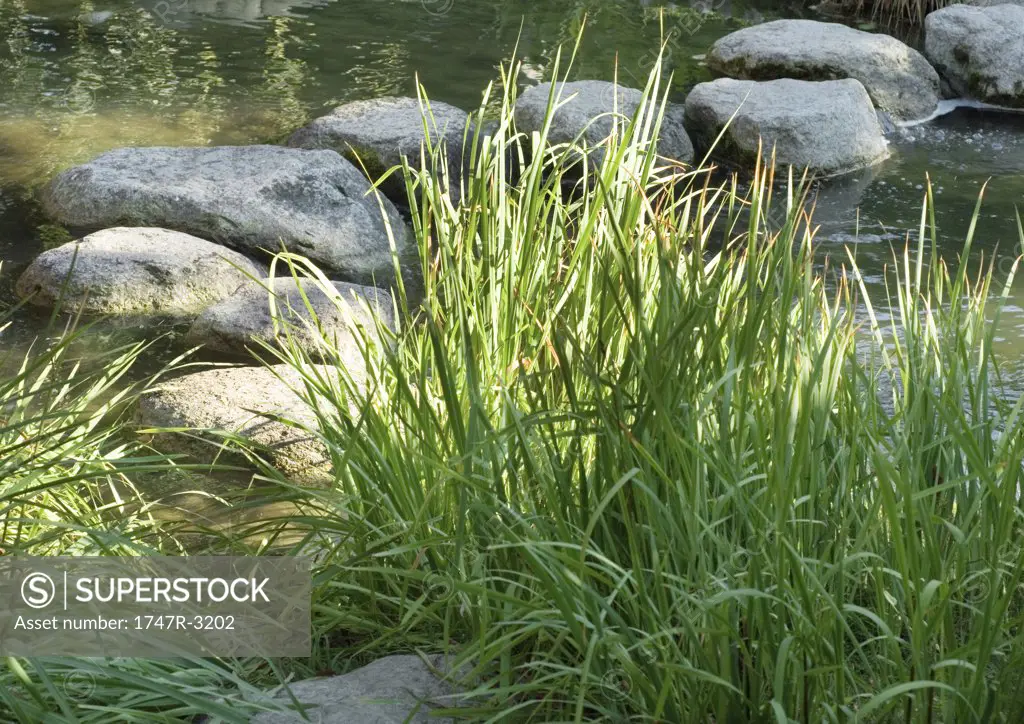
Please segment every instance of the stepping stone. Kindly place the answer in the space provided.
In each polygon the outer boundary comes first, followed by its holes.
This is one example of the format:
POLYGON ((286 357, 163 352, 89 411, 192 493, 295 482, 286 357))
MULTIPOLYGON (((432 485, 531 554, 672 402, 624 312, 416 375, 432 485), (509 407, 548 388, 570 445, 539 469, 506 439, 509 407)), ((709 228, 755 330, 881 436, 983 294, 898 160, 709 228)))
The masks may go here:
MULTIPOLYGON (((225 439, 206 430, 230 431, 266 450, 269 462, 295 483, 310 485, 326 485, 332 481, 330 457, 325 447, 316 437, 297 428, 271 419, 274 415, 296 422, 314 431, 318 425, 316 416, 296 391, 305 390, 302 376, 288 364, 271 367, 220 367, 184 375, 162 383, 141 398, 136 421, 141 428, 185 428, 193 432, 159 432, 150 443, 162 452, 187 454, 200 463, 223 462, 239 465, 245 458, 237 454, 227 454, 218 446, 225 439)), ((336 379, 338 370, 320 365, 314 371, 329 380, 336 379)))
POLYGON ((819 176, 839 175, 870 166, 885 159, 890 154, 873 106, 862 84, 852 79, 817 82, 785 79, 761 82, 719 79, 697 85, 686 100, 686 122, 699 151, 706 152, 728 123, 725 135, 714 150, 716 156, 726 162, 751 170, 756 160, 760 140, 763 159, 770 159, 774 146, 777 166, 783 167, 791 165, 800 170, 807 168, 819 176))
POLYGON ((117 149, 58 175, 42 193, 45 212, 66 226, 91 230, 116 226, 153 226, 185 232, 249 253, 275 253, 282 247, 303 255, 345 280, 363 283, 394 278, 386 221, 391 226, 400 255, 414 255, 411 236, 389 200, 368 195, 369 183, 353 165, 331 150, 314 151, 266 146, 176 148, 162 147, 117 149))
MULTIPOLYGON (((422 148, 424 152, 428 128, 431 145, 436 148, 443 141, 451 189, 458 190, 463 170, 463 142, 469 120, 468 113, 446 103, 431 101, 427 115, 416 97, 388 97, 378 99, 357 101, 340 106, 294 133, 286 144, 291 147, 310 149, 331 149, 346 157, 358 168, 364 168, 370 179, 375 181, 390 168, 401 165, 404 156, 413 168, 419 168, 422 148)), ((399 204, 407 204, 407 198, 403 175, 398 171, 381 186, 382 191, 399 204)), ((473 138, 471 128, 466 142, 473 138)))
POLYGON ((928 117, 935 111, 939 98, 939 76, 922 54, 891 36, 860 31, 841 24, 795 19, 774 21, 742 29, 719 39, 706 56, 709 67, 725 75, 738 79, 763 81, 784 78, 818 81, 852 78, 861 82, 876 108, 899 120, 909 121, 928 117))
POLYGON ((955 5, 931 12, 925 19, 925 53, 955 94, 980 100, 992 104, 1015 108, 1024 108, 1024 5, 1005 4, 996 6, 978 7, 955 5))
POLYGON ((190 316, 227 297, 252 276, 262 277, 265 270, 241 254, 214 243, 183 233, 157 228, 119 228, 104 230, 44 252, 32 262, 17 282, 17 293, 34 304, 52 308, 60 301, 63 310, 91 314, 114 314, 190 316))
MULTIPOLYGON (((642 98, 642 91, 608 82, 591 80, 559 83, 556 92, 560 107, 555 111, 549 132, 549 141, 555 144, 572 142, 582 135, 582 140, 590 147, 602 145, 612 133, 615 113, 619 116, 620 128, 627 124, 639 108, 642 98)), ((683 107, 670 103, 665 111, 657 147, 659 155, 677 161, 691 163, 694 155, 693 146, 683 124, 683 107)), ((542 130, 552 88, 552 83, 543 83, 529 88, 520 95, 515 105, 514 116, 518 131, 527 133, 538 132, 542 130)), ((593 159, 597 163, 601 162, 603 152, 598 150, 593 159)))
MULTIPOLYGON (((300 703, 308 706, 310 720, 324 724, 453 724, 455 720, 448 717, 430 717, 430 710, 439 707, 452 709, 460 704, 455 687, 439 678, 417 655, 394 655, 380 659, 347 674, 303 680, 288 685, 291 693, 300 703)), ((263 712, 250 719, 251 724, 298 724, 309 721, 297 713, 263 712)), ((272 698, 284 706, 292 701, 282 688, 272 698)), ((443 656, 432 656, 429 663, 437 670, 444 671, 443 656)))
POLYGON ((372 332, 375 328, 373 310, 387 327, 394 329, 394 310, 391 295, 380 289, 335 281, 328 294, 313 280, 297 280, 291 276, 248 281, 224 300, 206 309, 194 323, 186 339, 188 345, 203 344, 207 350, 236 355, 248 354, 247 347, 259 353, 265 352, 256 341, 271 344, 284 335, 282 324, 286 325, 292 339, 313 356, 328 352, 323 347, 323 338, 331 341, 350 370, 362 367, 365 363, 350 321, 372 332), (270 308, 271 293, 275 300, 277 328, 270 308), (315 314, 316 323, 310 313, 310 306, 315 314))

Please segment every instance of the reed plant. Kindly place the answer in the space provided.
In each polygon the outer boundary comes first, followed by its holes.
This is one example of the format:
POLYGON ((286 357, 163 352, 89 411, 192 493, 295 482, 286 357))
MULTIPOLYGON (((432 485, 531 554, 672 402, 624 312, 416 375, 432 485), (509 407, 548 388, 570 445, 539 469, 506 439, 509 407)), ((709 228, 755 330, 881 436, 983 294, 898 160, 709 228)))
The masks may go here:
MULTIPOLYGON (((23 355, 8 351, 0 356, 0 548, 7 555, 81 555, 125 552, 120 541, 142 538, 149 521, 144 511, 138 515, 116 514, 125 504, 125 495, 136 497, 131 474, 147 471, 159 458, 145 456, 122 435, 121 427, 127 408, 140 386, 126 377, 149 345, 145 343, 132 343, 106 351, 100 358, 84 360, 75 348, 92 330, 72 319, 63 329, 55 314, 48 331, 23 355)), ((10 325, 0 318, 0 335, 10 325)))
MULTIPOLYGON (((1019 400, 1007 395, 993 344, 1011 278, 997 286, 991 265, 974 272, 973 229, 956 260, 939 249, 930 190, 923 199, 919 233, 892 257, 885 294, 870 293, 853 256, 822 261, 802 180, 760 164, 742 180, 714 175, 706 159, 685 167, 659 158, 655 141, 665 112, 666 86, 655 72, 636 115, 621 118, 601 149, 549 141, 551 118, 562 98, 551 96, 546 126, 528 135, 515 127, 515 68, 484 96, 482 108, 499 108, 496 124, 481 111, 466 139, 468 167, 458 183, 436 147, 402 167, 420 262, 417 280, 407 286, 395 254, 397 326, 354 327, 362 364, 324 333, 315 354, 283 325, 279 342, 258 348, 267 361, 295 366, 335 472, 332 487, 302 490, 265 464, 260 475, 315 514, 263 524, 300 524, 311 532, 291 553, 316 551, 314 655, 308 660, 192 662, 158 672, 159 662, 109 661, 94 664, 95 695, 77 700, 54 694, 53 673, 71 662, 9 662, 0 695, 24 722, 37 715, 175 721, 202 712, 221 720, 244 719, 255 681, 343 670, 395 651, 448 652, 466 695, 461 707, 434 713, 490 722, 1016 722, 1024 718, 1024 664, 1020 479, 1024 452, 1019 400)), ((279 267, 328 285, 325 275, 300 256, 281 254, 279 267)))
MULTIPOLYGON (((181 554, 186 550, 178 539, 176 526, 154 516, 154 503, 138 483, 149 477, 197 467, 148 449, 131 431, 132 405, 156 378, 139 369, 140 358, 148 353, 154 341, 116 345, 99 353, 85 342, 97 327, 54 314, 46 330, 25 354, 7 348, 0 352, 0 557, 181 554)), ((52 657, 0 659, 0 723, 147 721, 175 722, 209 714, 220 721, 247 722, 254 712, 281 708, 259 700, 262 689, 249 682, 275 683, 279 678, 265 662, 181 658, 170 660, 52 657)), ((0 314, 0 343, 4 340, 13 309, 0 314)), ((174 368, 180 360, 173 360, 158 375, 174 368)))
POLYGON ((854 18, 872 18, 891 25, 902 26, 913 28, 922 27, 926 16, 933 11, 954 4, 951 0, 839 0, 835 4, 844 14, 854 18))
MULTIPOLYGON (((457 202, 435 152, 404 168, 422 265, 422 300, 397 292, 400 329, 360 330, 366 369, 314 368, 300 345, 285 343, 275 354, 299 370, 336 470, 336 487, 311 494, 330 512, 320 525, 337 539, 318 576, 316 611, 324 658, 418 648, 453 651, 468 670, 465 717, 479 721, 820 722, 1012 722, 1024 717, 1020 476, 1024 451, 1019 400, 1004 396, 993 340, 1010 280, 995 289, 991 266, 972 276, 972 237, 954 260, 938 248, 931 193, 923 197, 920 229, 886 269, 886 294, 869 294, 853 255, 820 263, 801 179, 776 179, 770 164, 754 168, 747 181, 714 182, 705 164, 684 168, 657 157, 655 141, 665 108, 662 80, 654 74, 645 90, 645 103, 581 169, 581 145, 549 142, 550 119, 561 98, 551 96, 547 126, 530 135, 515 129, 513 83, 488 91, 501 110, 496 127, 471 139, 472 159, 457 202)), ((284 258, 314 278, 319 272, 298 257, 284 258)))

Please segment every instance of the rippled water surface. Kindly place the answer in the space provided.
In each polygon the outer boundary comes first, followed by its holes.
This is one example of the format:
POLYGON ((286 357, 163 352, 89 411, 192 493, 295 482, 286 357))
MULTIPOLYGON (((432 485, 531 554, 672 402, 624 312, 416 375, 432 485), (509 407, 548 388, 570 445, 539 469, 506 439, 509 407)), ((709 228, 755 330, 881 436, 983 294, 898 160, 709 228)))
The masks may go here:
MULTIPOLYGON (((337 0, 161 0, 74 2, 66 0, 0 0, 0 260, 0 304, 12 301, 11 280, 35 254, 56 238, 30 202, 35 188, 60 169, 112 147, 133 144, 246 143, 277 140, 313 116, 345 100, 414 92, 417 74, 432 97, 469 109, 478 106, 483 88, 515 54, 525 62, 522 85, 549 79, 557 47, 571 44, 585 20, 587 28, 573 74, 580 78, 613 78, 639 83, 651 67, 660 36, 667 35, 675 98, 681 100, 692 85, 710 77, 699 58, 715 39, 743 25, 795 13, 779 2, 720 0, 693 5, 636 0, 337 0)), ((846 247, 853 249, 866 277, 877 283, 892 254, 917 227, 927 177, 935 188, 943 252, 951 259, 960 250, 979 192, 988 183, 974 253, 994 259, 1003 275, 1020 249, 1014 208, 1024 200, 1024 116, 959 107, 928 122, 899 130, 891 139, 892 158, 875 168, 819 187, 815 197, 823 254, 845 259, 846 247)), ((1024 346, 1024 286, 1018 283, 1000 337, 1011 361, 1024 346)), ((26 344, 40 327, 41 317, 24 313, 0 339, 5 348, 26 344)), ((110 342, 97 334, 97 347, 110 342)))

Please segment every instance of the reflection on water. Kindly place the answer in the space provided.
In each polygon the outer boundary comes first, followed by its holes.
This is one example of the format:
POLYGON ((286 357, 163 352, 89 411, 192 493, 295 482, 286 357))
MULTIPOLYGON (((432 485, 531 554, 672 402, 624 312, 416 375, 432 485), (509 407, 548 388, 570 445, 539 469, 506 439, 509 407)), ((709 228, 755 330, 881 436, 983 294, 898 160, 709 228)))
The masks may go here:
MULTIPOLYGON (((930 179, 935 199, 935 215, 939 244, 947 263, 956 263, 963 247, 978 199, 983 198, 972 249, 971 269, 994 267, 998 292, 1022 250, 1015 209, 1024 201, 1024 113, 978 109, 967 104, 921 125, 900 129, 891 140, 893 157, 875 169, 868 178, 844 179, 819 191, 818 202, 822 254, 840 262, 846 262, 846 246, 851 244, 870 291, 878 299, 885 294, 883 270, 893 268, 893 252, 901 254, 907 241, 916 249, 926 188, 930 179)), ((1024 284, 1019 273, 1010 291, 1010 301, 1001 314, 996 340, 1006 365, 1008 391, 1016 395, 1024 390, 1024 284)))
MULTIPOLYGON (((301 14, 306 10, 315 6, 327 4, 330 0, 145 0, 137 4, 165 25, 172 26, 187 26, 194 21, 196 16, 214 18, 225 21, 240 23, 250 23, 271 17, 287 17, 301 14)), ((117 12, 108 10, 100 13, 91 13, 92 22, 104 22, 117 12)))
MULTIPOLYGON (((116 146, 233 143, 276 141, 324 109, 347 100, 414 92, 417 74, 432 97, 469 109, 477 106, 483 89, 514 54, 525 62, 524 84, 548 78, 559 46, 571 47, 584 23, 587 27, 573 75, 641 83, 656 60, 659 38, 667 37, 666 68, 674 72, 673 95, 680 100, 692 85, 710 77, 698 59, 715 39, 743 24, 801 12, 772 0, 693 0, 685 4, 645 0, 217 0, 0 0, 0 260, 0 305, 12 298, 10 280, 43 246, 47 233, 31 202, 33 188, 61 169, 116 146)), ((961 108, 923 124, 900 129, 891 140, 893 157, 878 167, 820 185, 813 195, 823 255, 845 260, 845 246, 853 247, 866 277, 879 285, 893 246, 916 235, 927 174, 935 189, 941 246, 950 257, 960 250, 978 194, 988 182, 975 248, 1006 274, 1019 245, 1013 207, 1024 199, 1024 116, 961 108)), ((1006 346, 1014 357, 1024 332, 1024 292, 1014 286, 1014 306, 1004 322, 1006 346)), ((7 347, 27 342, 39 328, 37 319, 24 315, 0 340, 7 347)))
POLYGON ((618 72, 624 82, 641 82, 656 61, 660 38, 667 38, 665 65, 675 74, 676 96, 708 75, 693 57, 738 23, 725 17, 730 12, 742 17, 754 6, 735 0, 713 12, 683 5, 592 0, 526 2, 522 0, 356 0, 346 3, 278 0, 0 0, 0 256, 6 267, 0 275, 0 300, 9 299, 10 280, 43 246, 46 233, 31 201, 35 188, 61 170, 116 146, 232 144, 278 141, 322 110, 348 100, 416 92, 417 73, 432 97, 469 109, 478 106, 484 86, 498 78, 499 66, 517 55, 529 70, 524 83, 548 77, 559 45, 571 46, 585 20, 588 35, 575 61, 576 77, 612 78, 618 72))
MULTIPOLYGON (((953 258, 962 249, 976 204, 985 190, 974 245, 978 259, 993 260, 1002 279, 1021 250, 1015 208, 1024 198, 1024 114, 987 111, 963 107, 923 125, 902 129, 891 139, 893 157, 875 169, 866 184, 861 180, 839 182, 836 188, 826 187, 819 196, 818 208, 826 213, 818 216, 826 251, 840 252, 842 244, 857 243, 857 256, 868 271, 878 270, 891 259, 890 243, 900 249, 907 238, 917 241, 922 207, 930 179, 936 204, 935 215, 940 245, 953 258)), ((1024 294, 1015 287, 1015 298, 1024 300, 1024 294)))

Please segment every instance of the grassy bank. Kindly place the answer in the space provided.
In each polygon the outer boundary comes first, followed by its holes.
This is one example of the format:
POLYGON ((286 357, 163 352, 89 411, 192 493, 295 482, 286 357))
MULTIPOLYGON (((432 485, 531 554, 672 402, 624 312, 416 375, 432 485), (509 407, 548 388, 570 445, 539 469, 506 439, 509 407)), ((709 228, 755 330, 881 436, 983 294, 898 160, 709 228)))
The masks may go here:
MULTIPOLYGON (((707 172, 666 165, 653 152, 661 105, 648 102, 574 188, 576 152, 515 133, 511 91, 497 88, 485 104, 501 106, 500 126, 477 149, 458 204, 446 190, 443 169, 405 169, 422 266, 422 300, 398 293, 399 331, 366 330, 361 337, 366 369, 319 374, 295 344, 275 353, 304 371, 323 439, 334 456, 337 484, 330 490, 296 490, 265 468, 285 497, 316 509, 300 523, 325 552, 315 577, 316 646, 312 660, 166 663, 115 661, 88 664, 101 684, 91 698, 73 698, 47 682, 67 661, 8 662, 0 695, 27 722, 50 709, 67 720, 131 711, 137 719, 183 720, 203 710, 215 691, 245 699, 252 683, 346 668, 393 651, 455 651, 470 669, 473 721, 927 722, 1018 721, 1024 716, 1020 478, 1024 444, 1017 401, 1001 397, 999 366, 991 350, 1001 299, 990 274, 969 276, 970 238, 960 261, 939 259, 929 197, 924 199, 919 237, 894 255, 887 298, 870 298, 851 258, 816 264, 811 221, 796 182, 783 199, 769 169, 755 169, 749 183, 716 185, 707 172)), ((217 703, 215 717, 245 720, 246 710, 217 703)), ((0 479, 2 500, 20 480, 16 471, 0 479)), ((117 530, 117 540, 146 539, 134 530, 117 530)), ((647 93, 658 100, 662 89, 654 77, 647 93)), ((21 496, 44 511, 46 499, 21 496)), ((282 259, 312 273, 300 258, 282 259)))
POLYGON ((956 3, 949 0, 925 0, 921 1, 901 0, 836 0, 825 5, 826 9, 835 9, 851 18, 872 18, 893 26, 902 26, 906 28, 922 27, 926 16, 931 12, 956 3))

